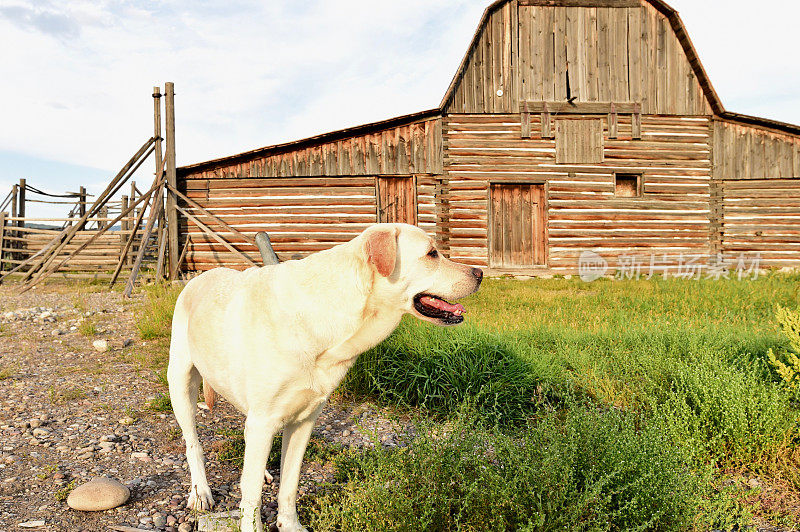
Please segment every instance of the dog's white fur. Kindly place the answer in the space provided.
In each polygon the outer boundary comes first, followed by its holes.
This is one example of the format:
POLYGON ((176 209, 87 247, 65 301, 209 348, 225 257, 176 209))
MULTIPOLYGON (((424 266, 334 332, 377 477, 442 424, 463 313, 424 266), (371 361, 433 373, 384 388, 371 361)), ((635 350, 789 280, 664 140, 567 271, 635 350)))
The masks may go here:
POLYGON ((394 330, 406 312, 437 323, 414 310, 413 297, 422 292, 453 301, 477 291, 482 271, 431 254, 433 242, 422 230, 406 224, 380 224, 371 227, 351 241, 300 260, 239 272, 218 267, 191 280, 178 298, 173 320, 168 379, 173 409, 184 436, 191 481, 188 507, 205 510, 213 508, 212 494, 205 475, 204 458, 195 427, 196 400, 201 379, 246 415, 244 465, 241 480, 241 531, 262 531, 260 504, 268 455, 274 435, 283 428, 283 440, 277 524, 282 532, 306 531, 298 521, 295 502, 302 458, 314 424, 326 400, 361 353, 378 344, 394 330))

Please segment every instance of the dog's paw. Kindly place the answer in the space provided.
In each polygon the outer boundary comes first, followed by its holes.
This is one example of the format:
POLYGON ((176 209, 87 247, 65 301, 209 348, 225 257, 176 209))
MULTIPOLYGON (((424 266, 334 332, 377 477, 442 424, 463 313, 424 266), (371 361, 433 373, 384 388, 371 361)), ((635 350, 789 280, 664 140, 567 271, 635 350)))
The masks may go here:
POLYGON ((205 486, 193 486, 188 499, 187 508, 200 511, 210 511, 214 505, 214 501, 210 487, 207 485, 205 486))
POLYGON ((272 483, 274 479, 272 475, 270 474, 268 470, 265 470, 265 478, 266 482, 270 484, 272 483))
POLYGON ((279 514, 277 520, 276 524, 279 532, 308 532, 308 530, 300 524, 297 514, 291 515, 283 515, 279 514))

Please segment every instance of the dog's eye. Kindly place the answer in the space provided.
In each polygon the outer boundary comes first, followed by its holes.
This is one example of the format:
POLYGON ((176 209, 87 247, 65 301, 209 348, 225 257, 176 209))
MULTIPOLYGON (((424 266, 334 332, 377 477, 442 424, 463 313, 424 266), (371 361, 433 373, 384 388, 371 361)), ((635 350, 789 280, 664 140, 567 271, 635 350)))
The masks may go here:
POLYGON ((437 258, 438 256, 438 251, 435 249, 431 249, 427 254, 427 256, 433 258, 437 258))

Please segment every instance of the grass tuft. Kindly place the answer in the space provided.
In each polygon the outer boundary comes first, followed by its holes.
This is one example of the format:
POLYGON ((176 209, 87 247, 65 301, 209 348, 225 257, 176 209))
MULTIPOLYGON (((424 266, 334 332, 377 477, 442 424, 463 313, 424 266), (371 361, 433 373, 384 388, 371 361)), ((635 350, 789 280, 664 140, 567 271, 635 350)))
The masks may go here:
POLYGON ((146 299, 138 314, 137 326, 143 339, 146 340, 160 338, 169 338, 171 331, 171 325, 175 304, 183 286, 161 283, 145 287, 146 299))

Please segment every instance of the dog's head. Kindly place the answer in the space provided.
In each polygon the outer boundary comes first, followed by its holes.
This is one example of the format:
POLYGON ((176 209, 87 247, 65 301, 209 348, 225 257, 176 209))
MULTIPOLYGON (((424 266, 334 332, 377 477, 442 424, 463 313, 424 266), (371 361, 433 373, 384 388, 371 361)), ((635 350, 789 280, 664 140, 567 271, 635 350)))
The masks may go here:
POLYGON ((362 235, 363 255, 373 274, 373 293, 384 304, 395 305, 402 311, 439 325, 456 325, 463 322, 464 307, 447 301, 460 299, 477 291, 482 281, 483 273, 480 269, 450 261, 437 250, 433 241, 422 229, 406 224, 378 224, 367 229, 362 235))

